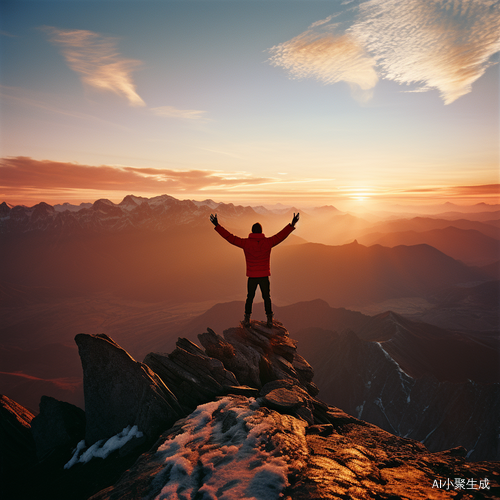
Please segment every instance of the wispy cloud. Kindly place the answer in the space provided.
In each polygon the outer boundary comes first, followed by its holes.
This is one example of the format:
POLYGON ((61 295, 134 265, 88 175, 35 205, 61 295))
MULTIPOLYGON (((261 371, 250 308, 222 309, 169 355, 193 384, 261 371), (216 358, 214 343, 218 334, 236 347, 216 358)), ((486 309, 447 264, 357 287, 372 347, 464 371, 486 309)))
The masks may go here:
POLYGON ((83 83, 98 89, 111 91, 127 99, 132 106, 144 106, 145 104, 141 97, 137 94, 131 75, 134 70, 140 65, 140 61, 122 58, 116 47, 117 43, 117 38, 103 36, 97 33, 85 30, 64 30, 51 27, 42 28, 49 34, 50 41, 61 48, 67 63, 72 70, 80 74, 83 83))
POLYGON ((445 104, 449 104, 461 96, 470 92, 472 83, 482 76, 490 65, 489 58, 500 49, 500 3, 486 0, 371 0, 361 6, 360 19, 350 30, 376 58, 380 72, 385 78, 404 84, 419 83, 421 90, 434 88, 438 90, 445 104))
POLYGON ((322 23, 315 26, 287 42, 274 46, 270 50, 273 55, 270 59, 271 64, 287 69, 293 78, 313 77, 325 84, 332 84, 342 81, 357 85, 365 91, 374 87, 378 80, 374 67, 375 61, 365 50, 355 37, 347 33, 341 34, 336 33, 336 25, 322 23))
POLYGON ((347 29, 342 32, 340 24, 330 23, 328 19, 315 23, 304 33, 286 42, 272 48, 271 64, 287 69, 292 77, 313 77, 324 83, 330 84, 342 81, 356 84, 363 89, 371 89, 380 77, 403 84, 419 84, 418 88, 412 91, 438 90, 446 105, 470 91, 472 83, 482 76, 491 63, 490 57, 500 50, 500 2, 491 0, 370 0, 361 4, 355 22, 347 29))
POLYGON ((454 187, 454 191, 459 195, 472 196, 486 196, 491 195, 495 196, 500 199, 500 184, 488 184, 484 185, 472 185, 458 186, 454 187))
POLYGON ((466 199, 471 198, 489 200, 497 200, 497 204, 500 200, 500 184, 483 184, 479 185, 445 185, 426 187, 407 187, 394 190, 394 192, 401 194, 401 196, 414 195, 423 195, 427 198, 438 197, 442 197, 466 199))
MULTIPOLYGON (((114 37, 109 37, 87 30, 65 30, 52 27, 43 27, 44 31, 48 33, 51 42, 60 47, 68 65, 71 69, 79 74, 83 83, 97 89, 110 91, 127 99, 131 106, 145 106, 145 102, 138 94, 132 79, 132 73, 141 65, 141 61, 124 58, 118 51, 117 46, 118 39, 114 37)), ((171 106, 149 108, 153 114, 164 117, 191 120, 200 120, 205 118, 206 111, 200 110, 191 110, 181 109, 171 106)))
POLYGON ((0 36, 14 37, 18 37, 18 35, 15 35, 3 30, 0 30, 0 36))
POLYGON ((332 19, 334 17, 336 17, 336 15, 331 15, 326 18, 322 20, 317 21, 313 23, 309 26, 309 30, 310 29, 329 23, 332 19))
POLYGON ((485 201, 498 203, 500 198, 500 184, 420 186, 394 188, 377 186, 344 186, 332 178, 283 178, 281 172, 274 177, 260 177, 244 172, 224 172, 212 170, 188 170, 164 169, 109 165, 92 166, 76 163, 34 159, 30 157, 7 157, 0 160, 0 198, 12 203, 36 203, 40 201, 59 203, 63 200, 88 201, 102 197, 115 199, 130 193, 141 195, 168 193, 172 195, 209 197, 220 196, 233 202, 238 199, 252 199, 261 202, 271 199, 312 203, 331 203, 331 199, 342 200, 354 198, 369 198, 384 200, 407 200, 422 201, 451 199, 469 201, 485 201))
POLYGON ((163 192, 168 191, 173 193, 186 191, 193 192, 201 191, 208 188, 218 188, 223 189, 264 184, 272 179, 258 177, 239 172, 223 172, 204 170, 186 170, 162 169, 104 165, 98 166, 91 166, 67 162, 59 162, 47 160, 38 160, 28 157, 8 157, 0 160, 0 187, 6 192, 11 192, 36 189, 40 190, 69 189, 113 191, 148 192, 163 192))
POLYGON ((178 118, 190 120, 200 120, 205 118, 206 111, 200 110, 185 110, 176 108, 172 106, 162 106, 160 107, 150 108, 153 113, 158 116, 166 117, 171 118, 178 118))

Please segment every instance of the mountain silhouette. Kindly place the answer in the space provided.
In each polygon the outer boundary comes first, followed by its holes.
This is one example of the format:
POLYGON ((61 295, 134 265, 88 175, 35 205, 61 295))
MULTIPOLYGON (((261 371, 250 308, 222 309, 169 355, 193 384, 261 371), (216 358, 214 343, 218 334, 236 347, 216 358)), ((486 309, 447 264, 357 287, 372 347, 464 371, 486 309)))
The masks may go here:
MULTIPOLYGON (((2 267, 2 280, 13 287, 45 287, 53 289, 67 289, 68 293, 86 295, 98 292, 110 292, 119 296, 152 302, 183 303, 209 300, 222 301, 243 297, 245 292, 244 260, 242 253, 218 240, 207 220, 208 207, 163 197, 156 203, 144 203, 129 211, 106 200, 98 200, 92 207, 73 212, 54 212, 46 207, 13 207, 8 223, 3 221, 4 238, 0 241, 1 254, 9 265, 2 267), (31 218, 37 210, 46 214, 44 219, 39 219, 32 230, 27 230, 33 222, 31 218)), ((338 246, 329 246, 309 243, 300 245, 292 236, 273 251, 271 270, 274 300, 291 303, 320 297, 337 307, 379 302, 391 298, 426 294, 438 288, 464 282, 485 280, 480 270, 469 268, 427 245, 390 248, 378 246, 367 247, 354 243, 338 246)), ((244 220, 255 220, 256 213, 252 209, 227 205, 218 208, 239 225, 227 227, 235 233, 244 220)), ((277 220, 268 229, 280 228, 277 220)))
POLYGON ((401 231, 373 237, 367 236, 361 239, 365 244, 370 245, 378 244, 383 246, 392 247, 400 245, 408 245, 428 244, 457 260, 461 261, 469 265, 481 266, 491 264, 497 260, 500 253, 500 241, 497 233, 497 238, 490 237, 475 229, 461 229, 453 226, 449 226, 445 228, 419 232, 413 231, 401 231))
POLYGON ((377 245, 369 247, 354 242, 348 245, 334 246, 307 244, 277 248, 275 252, 274 275, 275 279, 274 292, 283 300, 293 302, 321 297, 334 307, 349 307, 383 301, 390 298, 401 297, 424 296, 432 291, 449 285, 478 280, 484 280, 484 275, 449 257, 429 245, 402 246, 388 248, 377 245))
MULTIPOLYGON (((411 231, 422 232, 438 229, 445 229, 451 226, 460 229, 467 230, 472 229, 480 232, 487 236, 497 239, 499 238, 499 232, 497 227, 490 223, 477 221, 473 219, 464 218, 464 214, 460 214, 460 217, 454 220, 440 218, 419 216, 410 218, 399 219, 383 221, 372 224, 371 228, 371 232, 376 233, 391 233, 411 231)), ((376 235, 372 236, 368 234, 359 237, 360 241, 362 240, 367 244, 373 244, 376 235)), ((495 214, 490 212, 490 218, 493 219, 495 214)))

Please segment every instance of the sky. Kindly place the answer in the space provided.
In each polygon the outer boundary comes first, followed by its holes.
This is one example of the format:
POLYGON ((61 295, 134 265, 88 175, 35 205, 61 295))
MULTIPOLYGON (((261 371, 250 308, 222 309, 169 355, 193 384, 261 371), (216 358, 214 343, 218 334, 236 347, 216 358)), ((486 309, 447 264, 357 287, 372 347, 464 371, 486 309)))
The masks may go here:
POLYGON ((0 11, 0 201, 16 204, 91 202, 104 197, 118 203, 127 194, 149 197, 166 194, 182 199, 211 200, 245 204, 334 205, 340 207, 386 203, 426 204, 449 201, 461 204, 499 203, 499 90, 500 0, 160 0, 1 0, 0 11))

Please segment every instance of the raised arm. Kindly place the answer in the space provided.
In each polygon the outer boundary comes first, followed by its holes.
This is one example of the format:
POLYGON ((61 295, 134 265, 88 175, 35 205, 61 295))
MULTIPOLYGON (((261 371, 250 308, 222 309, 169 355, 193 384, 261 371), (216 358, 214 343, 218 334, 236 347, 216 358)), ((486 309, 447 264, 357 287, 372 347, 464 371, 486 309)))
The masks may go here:
POLYGON ((210 217, 210 221, 214 224, 215 228, 214 229, 225 239, 230 243, 238 247, 243 248, 243 239, 236 236, 231 233, 219 224, 216 213, 215 215, 211 214, 210 217))
POLYGON ((291 232, 295 229, 295 225, 299 219, 299 213, 295 214, 294 212, 294 216, 291 223, 287 224, 282 230, 270 238, 273 247, 277 245, 287 238, 291 232))

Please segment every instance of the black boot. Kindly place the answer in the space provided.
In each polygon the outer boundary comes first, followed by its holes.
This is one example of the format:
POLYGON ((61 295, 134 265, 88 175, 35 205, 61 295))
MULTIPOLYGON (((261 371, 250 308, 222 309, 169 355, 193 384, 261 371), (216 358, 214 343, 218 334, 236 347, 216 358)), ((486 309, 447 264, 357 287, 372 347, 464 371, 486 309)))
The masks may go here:
POLYGON ((243 322, 243 325, 247 327, 250 326, 250 314, 245 314, 243 322))
POLYGON ((267 326, 268 328, 272 328, 273 326, 273 314, 268 314, 267 317, 267 326))

